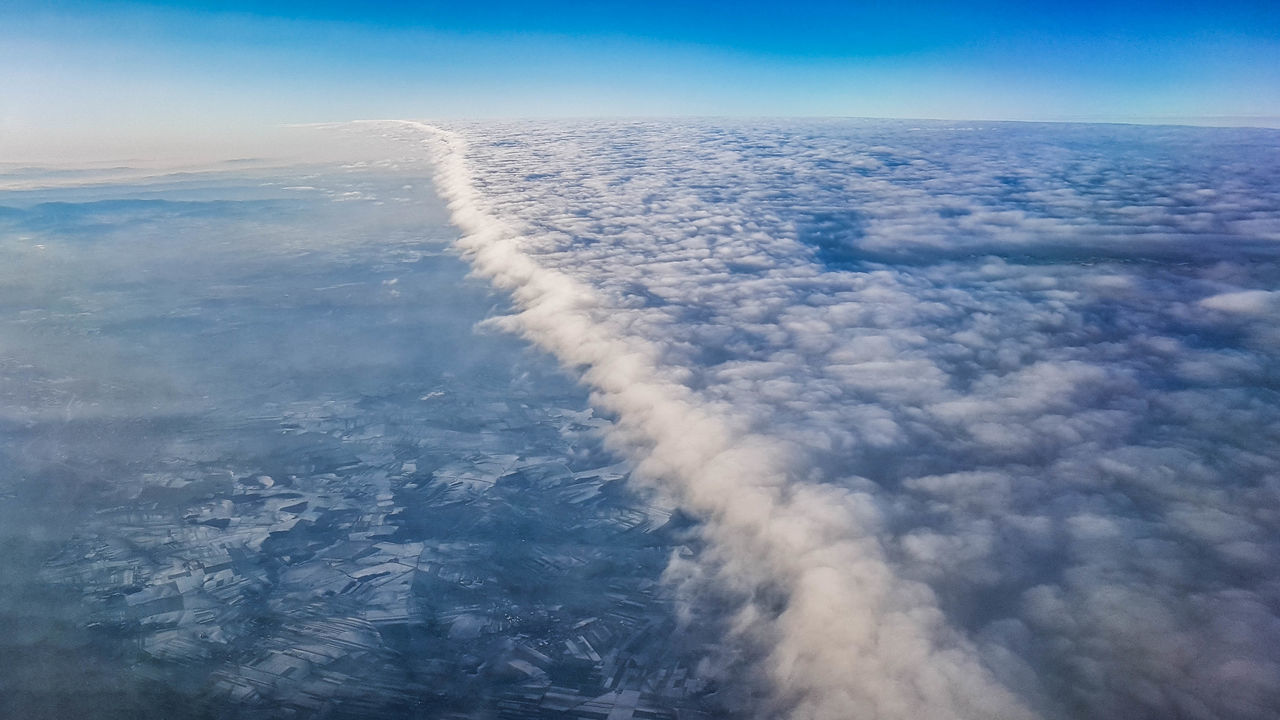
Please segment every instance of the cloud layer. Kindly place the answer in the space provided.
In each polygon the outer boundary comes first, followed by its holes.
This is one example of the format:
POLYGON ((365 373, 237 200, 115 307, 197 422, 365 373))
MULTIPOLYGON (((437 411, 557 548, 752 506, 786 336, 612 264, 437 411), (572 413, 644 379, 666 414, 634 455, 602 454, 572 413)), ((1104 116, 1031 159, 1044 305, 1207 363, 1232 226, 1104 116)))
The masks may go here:
POLYGON ((412 123, 381 123, 372 130, 436 147, 439 179, 476 269, 512 291, 522 310, 509 324, 580 370, 599 404, 619 417, 612 442, 639 462, 639 473, 704 520, 705 551, 669 570, 696 602, 706 587, 736 602, 733 627, 775 689, 764 713, 802 718, 1267 717, 1280 705, 1280 533, 1280 412, 1276 286, 1280 286, 1280 144, 1272 131, 1115 127, 827 122, 753 123, 615 123, 476 124, 442 130, 412 123))

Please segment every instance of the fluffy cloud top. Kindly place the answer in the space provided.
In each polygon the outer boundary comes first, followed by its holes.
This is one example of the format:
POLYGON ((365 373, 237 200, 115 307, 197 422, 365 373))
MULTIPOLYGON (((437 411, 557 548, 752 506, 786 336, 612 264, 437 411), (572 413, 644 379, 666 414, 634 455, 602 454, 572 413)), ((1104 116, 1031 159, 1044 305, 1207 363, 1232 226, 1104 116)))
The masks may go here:
POLYGON ((825 122, 770 124, 618 122, 468 125, 444 131, 411 123, 380 124, 375 131, 435 146, 440 178, 474 266, 514 293, 522 311, 510 324, 582 371, 599 404, 619 416, 612 441, 639 462, 640 474, 704 520, 705 549, 695 560, 675 560, 670 573, 697 604, 709 591, 736 602, 733 628, 775 690, 763 713, 806 718, 1263 718, 1280 706, 1280 456, 1279 335, 1271 321, 1280 274, 1280 144, 1270 131, 1114 127, 825 122))

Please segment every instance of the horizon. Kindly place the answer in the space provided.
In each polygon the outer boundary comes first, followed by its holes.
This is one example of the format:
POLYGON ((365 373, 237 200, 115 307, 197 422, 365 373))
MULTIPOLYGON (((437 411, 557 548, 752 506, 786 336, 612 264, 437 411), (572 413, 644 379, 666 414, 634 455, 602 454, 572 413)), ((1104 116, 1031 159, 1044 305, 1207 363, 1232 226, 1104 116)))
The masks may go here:
MULTIPOLYGON (((772 121, 918 122, 951 125, 966 123, 1062 126, 1117 126, 1272 131, 1280 131, 1280 116, 1226 116, 1156 117, 1117 119, 1020 119, 868 116, 836 115, 632 115, 577 115, 553 116, 522 115, 477 117, 394 118, 390 117, 275 124, 246 128, 250 131, 225 145, 213 145, 192 140, 170 139, 166 146, 152 145, 139 147, 132 154, 6 156, 0 159, 0 168, 10 171, 52 169, 114 170, 152 173, 144 177, 162 177, 170 173, 218 171, 213 165, 229 165, 233 163, 292 163, 306 159, 298 152, 315 152, 314 141, 295 131, 408 120, 433 123, 623 122, 772 121), (292 154, 280 150, 282 143, 292 149, 292 154)), ((0 190, 23 189, 26 185, 0 183, 0 190)), ((234 171, 237 167, 229 166, 225 171, 234 171)))

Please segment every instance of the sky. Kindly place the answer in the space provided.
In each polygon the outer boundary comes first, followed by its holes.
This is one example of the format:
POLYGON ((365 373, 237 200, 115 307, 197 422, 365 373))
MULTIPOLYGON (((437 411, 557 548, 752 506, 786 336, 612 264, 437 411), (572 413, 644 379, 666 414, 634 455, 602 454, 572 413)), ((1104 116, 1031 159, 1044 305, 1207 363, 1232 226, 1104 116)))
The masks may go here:
POLYGON ((285 124, 379 118, 426 118, 602 116, 834 116, 1022 120, 1066 120, 1266 125, 1280 124, 1280 5, 1266 0, 1182 3, 1132 2, 702 2, 466 3, 328 0, 153 2, 7 0, 0 13, 0 162, 149 157, 276 137, 268 130, 285 124))

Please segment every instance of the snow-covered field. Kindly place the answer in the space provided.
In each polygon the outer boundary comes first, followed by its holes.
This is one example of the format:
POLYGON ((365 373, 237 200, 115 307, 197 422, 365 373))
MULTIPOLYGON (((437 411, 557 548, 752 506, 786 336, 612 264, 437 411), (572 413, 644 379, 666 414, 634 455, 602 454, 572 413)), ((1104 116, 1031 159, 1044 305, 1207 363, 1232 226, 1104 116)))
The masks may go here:
POLYGON ((785 122, 618 122, 361 125, 359 129, 429 145, 437 155, 437 177, 474 268, 513 293, 521 312, 505 322, 581 372, 598 406, 617 418, 609 440, 638 464, 636 476, 703 520, 705 548, 693 558, 674 557, 667 571, 692 616, 731 603, 723 673, 758 672, 774 690, 761 715, 806 718, 1263 718, 1280 708, 1280 364, 1280 132, 1261 130, 1116 126, 837 121, 785 122))

